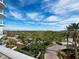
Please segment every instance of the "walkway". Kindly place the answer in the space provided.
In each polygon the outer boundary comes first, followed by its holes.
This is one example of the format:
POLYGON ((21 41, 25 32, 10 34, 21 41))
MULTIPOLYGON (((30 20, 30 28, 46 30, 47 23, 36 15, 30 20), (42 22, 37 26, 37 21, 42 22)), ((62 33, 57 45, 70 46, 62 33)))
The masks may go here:
POLYGON ((61 45, 55 44, 52 46, 47 48, 45 55, 45 59, 59 59, 57 55, 58 51, 62 50, 60 49, 65 49, 66 47, 61 45))

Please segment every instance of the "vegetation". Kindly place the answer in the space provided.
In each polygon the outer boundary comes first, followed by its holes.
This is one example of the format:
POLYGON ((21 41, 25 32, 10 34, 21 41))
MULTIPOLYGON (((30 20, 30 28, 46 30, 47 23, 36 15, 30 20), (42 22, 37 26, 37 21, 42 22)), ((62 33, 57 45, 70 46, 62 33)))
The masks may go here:
MULTIPOLYGON (((73 49, 64 49, 59 52, 59 53, 63 58, 64 59, 75 59, 75 50, 73 49)), ((77 49, 78 53, 79 56, 79 49, 77 49)))
MULTIPOLYGON (((67 41, 68 43, 68 38, 70 35, 73 39, 74 43, 75 54, 74 52, 75 55, 75 59, 78 59, 77 54, 77 46, 78 34, 79 27, 79 23, 74 23, 70 25, 67 27, 68 34, 67 37, 67 41), (72 36, 69 34, 72 33, 72 36)), ((68 44, 67 42, 67 46, 68 48, 68 44)))
MULTIPOLYGON (((40 56, 39 59, 44 59, 44 54, 45 54, 45 51, 46 49, 49 45, 53 44, 53 42, 55 42, 55 41, 58 42, 58 41, 63 41, 65 39, 64 32, 53 32, 53 31, 45 31, 45 32, 44 31, 9 31, 7 32, 7 37, 16 37, 18 39, 18 41, 24 44, 24 47, 22 49, 16 49, 16 50, 34 57, 37 57, 38 54, 39 54, 39 52, 41 52, 41 54, 40 56), (17 37, 16 37, 17 36, 17 37)), ((11 44, 10 45, 11 45, 11 44)))
MULTIPOLYGON (((79 59, 77 57, 77 41, 79 41, 78 38, 79 38, 78 35, 79 24, 78 23, 74 23, 68 26, 67 27, 67 31, 56 32, 54 31, 7 31, 7 35, 8 36, 4 37, 4 41, 5 40, 10 42, 7 42, 7 47, 11 48, 17 45, 17 42, 21 42, 23 45, 23 47, 19 49, 18 47, 16 50, 28 55, 35 57, 37 57, 39 53, 41 53, 39 57, 39 59, 44 59, 44 55, 48 46, 53 45, 53 42, 59 42, 64 41, 65 38, 67 38, 67 46, 68 50, 70 46, 68 44, 69 39, 68 38, 73 38, 73 41, 74 43, 72 47, 74 47, 74 51, 76 51, 72 53, 76 55, 74 55, 75 57, 75 59, 79 59), (13 41, 13 39, 11 40, 12 39, 7 37, 16 37, 14 38, 18 39, 13 41)), ((61 53, 61 54, 66 55, 71 55, 72 49, 71 51, 69 50, 70 51, 67 50, 66 53, 62 52, 61 53), (68 51, 68 54, 67 52, 68 51)))

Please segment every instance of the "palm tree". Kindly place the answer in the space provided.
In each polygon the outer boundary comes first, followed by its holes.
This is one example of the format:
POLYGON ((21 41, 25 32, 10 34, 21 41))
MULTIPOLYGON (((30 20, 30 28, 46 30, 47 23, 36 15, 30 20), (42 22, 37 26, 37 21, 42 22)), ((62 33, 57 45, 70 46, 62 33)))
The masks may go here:
MULTIPOLYGON (((70 32, 68 30, 67 34, 67 49, 68 47, 68 40, 70 32)), ((68 27, 66 28, 68 29, 68 27)))
POLYGON ((66 27, 67 29, 67 47, 68 49, 68 44, 69 40, 68 37, 69 39, 70 33, 71 33, 73 29, 71 28, 73 27, 72 24, 66 27))
MULTIPOLYGON (((73 35, 72 37, 74 42, 75 54, 75 59, 79 59, 77 57, 77 38, 79 26, 79 23, 73 23, 67 27, 68 33, 68 37, 70 32, 74 34, 73 35)), ((67 36, 67 40, 68 42, 68 38, 67 36)))

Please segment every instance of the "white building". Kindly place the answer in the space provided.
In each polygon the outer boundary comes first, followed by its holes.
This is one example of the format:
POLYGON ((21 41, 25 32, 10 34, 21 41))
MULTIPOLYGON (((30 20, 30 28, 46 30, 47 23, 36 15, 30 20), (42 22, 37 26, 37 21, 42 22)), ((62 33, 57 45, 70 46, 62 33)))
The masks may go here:
POLYGON ((3 0, 0 0, 0 39, 3 35, 3 25, 4 27, 3 20, 4 16, 5 17, 3 13, 3 8, 4 10, 5 6, 3 2, 3 0))
MULTIPOLYGON (((4 47, 5 46, 0 46, 0 59, 36 59, 34 58, 29 56, 21 53, 8 48, 4 47)), ((0 40, 2 38, 3 34, 3 28, 4 26, 3 19, 5 16, 3 14, 3 9, 5 8, 5 4, 4 6, 3 0, 0 0, 0 40)))
POLYGON ((0 59, 36 59, 34 58, 29 56, 21 53, 8 48, 4 47, 5 46, 0 46, 0 51, 2 54, 0 56, 2 57, 0 59))

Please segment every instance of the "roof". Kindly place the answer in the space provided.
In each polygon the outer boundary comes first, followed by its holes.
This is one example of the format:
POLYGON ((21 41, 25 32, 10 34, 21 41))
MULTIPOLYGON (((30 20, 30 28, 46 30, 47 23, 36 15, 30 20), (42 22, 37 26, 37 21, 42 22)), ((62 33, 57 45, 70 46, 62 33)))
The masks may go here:
POLYGON ((0 52, 5 55, 11 58, 12 59, 36 59, 34 58, 29 56, 21 53, 8 48, 4 47, 5 46, 0 46, 0 52))

